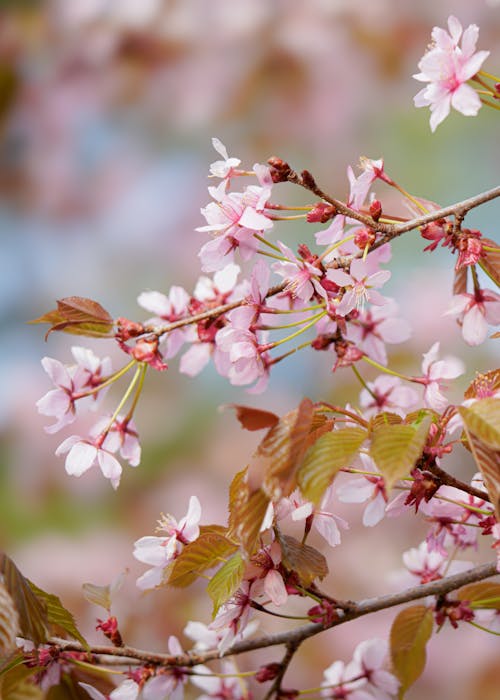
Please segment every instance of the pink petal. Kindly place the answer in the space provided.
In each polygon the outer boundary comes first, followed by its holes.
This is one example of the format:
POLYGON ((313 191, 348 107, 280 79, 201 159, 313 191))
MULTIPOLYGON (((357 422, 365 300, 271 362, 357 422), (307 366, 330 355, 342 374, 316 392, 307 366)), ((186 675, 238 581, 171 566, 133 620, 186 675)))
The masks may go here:
POLYGON ((264 589, 266 593, 271 599, 274 604, 278 606, 282 605, 287 602, 288 594, 281 574, 275 570, 270 570, 267 574, 264 580, 264 589))
POLYGON ((475 116, 481 107, 480 99, 476 91, 468 85, 463 84, 452 94, 451 101, 451 106, 465 116, 475 116))
MULTIPOLYGON (((66 472, 71 475, 80 476, 88 470, 94 464, 98 451, 96 447, 85 442, 80 441, 75 443, 68 453, 65 464, 66 472)), ((65 442, 57 449, 62 451, 63 446, 65 442)))
POLYGON ((463 317, 462 334, 465 341, 468 345, 476 346, 482 343, 487 338, 488 325, 481 309, 476 303, 463 317))

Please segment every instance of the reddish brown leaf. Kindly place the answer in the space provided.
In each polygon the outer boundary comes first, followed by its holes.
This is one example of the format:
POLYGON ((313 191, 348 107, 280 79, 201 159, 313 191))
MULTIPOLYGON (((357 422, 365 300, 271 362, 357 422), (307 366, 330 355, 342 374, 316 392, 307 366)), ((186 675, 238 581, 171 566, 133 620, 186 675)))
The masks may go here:
POLYGON ((267 432, 253 456, 249 468, 249 484, 252 491, 261 486, 271 500, 275 501, 284 496, 288 496, 296 486, 296 469, 305 452, 314 414, 313 403, 308 399, 303 399, 298 408, 285 415, 267 432))
POLYGON ((328 567, 326 559, 318 550, 306 544, 302 543, 293 537, 279 533, 278 538, 282 552, 282 564, 289 570, 296 573, 302 585, 308 587, 316 578, 323 579, 328 573, 328 567))
POLYGON ((482 475, 486 489, 489 495, 496 514, 497 519, 500 520, 500 451, 489 448, 465 426, 465 433, 475 461, 482 475))
POLYGON ((468 267, 464 266, 455 271, 453 287, 453 295, 462 294, 467 291, 467 285, 468 267))
POLYGON ((493 240, 486 238, 482 238, 481 241, 483 245, 484 257, 480 259, 479 264, 489 277, 495 282, 497 286, 500 286, 500 246, 493 240), (485 247, 490 249, 485 251, 485 247))
POLYGON ((228 536, 231 540, 235 540, 240 543, 243 550, 248 558, 254 553, 258 545, 262 523, 268 507, 270 500, 266 494, 260 489, 251 492, 247 484, 240 482, 241 486, 238 495, 230 505, 229 527, 228 536))
POLYGON ((230 404, 226 407, 234 409, 238 420, 244 429, 251 431, 256 431, 274 426, 279 420, 279 416, 271 412, 247 406, 234 404, 230 404))
POLYGON ((89 337, 105 337, 113 334, 113 319, 105 309, 98 303, 90 299, 79 297, 68 297, 57 301, 57 309, 50 311, 36 319, 29 321, 29 323, 48 323, 52 325, 45 337, 54 331, 59 331, 77 335, 83 335, 89 337))

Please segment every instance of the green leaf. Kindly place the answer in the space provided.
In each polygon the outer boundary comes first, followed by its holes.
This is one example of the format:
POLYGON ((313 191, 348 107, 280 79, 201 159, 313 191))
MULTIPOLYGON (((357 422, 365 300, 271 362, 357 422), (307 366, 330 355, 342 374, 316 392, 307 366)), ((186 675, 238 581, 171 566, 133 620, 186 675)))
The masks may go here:
POLYGON ((90 649, 88 644, 77 628, 73 615, 63 606, 58 596, 46 592, 38 587, 32 582, 27 579, 28 583, 38 599, 44 603, 47 616, 47 621, 51 624, 63 630, 73 638, 77 640, 87 649, 90 649))
POLYGON ((278 533, 278 539, 281 546, 282 554, 282 564, 290 571, 296 573, 301 583, 305 587, 310 586, 314 579, 319 578, 321 581, 328 573, 328 567, 326 559, 317 549, 301 542, 290 536, 278 533))
MULTIPOLYGON (((270 500, 268 496, 260 489, 251 492, 247 483, 240 482, 240 490, 238 494, 231 503, 229 522, 229 529, 228 536, 232 539, 236 540, 242 547, 247 557, 251 556, 257 548, 259 541, 261 528, 270 500)), ((237 477, 241 476, 241 471, 237 477)))
POLYGON ((316 504, 320 501, 325 491, 339 470, 349 466, 358 453, 361 446, 367 436, 367 431, 361 428, 353 427, 349 427, 322 434, 306 453, 297 474, 298 485, 304 497, 316 504))
POLYGON ((40 667, 27 667, 23 662, 25 658, 19 655, 8 666, 8 670, 4 671, 0 674, 0 697, 3 700, 38 700, 44 697, 44 693, 40 688, 31 683, 29 679, 43 669, 40 667))
POLYGON ((428 415, 424 417, 418 425, 394 424, 382 424, 373 429, 370 447, 370 455, 374 460, 383 475, 388 492, 396 481, 408 475, 420 458, 425 445, 432 417, 428 415))
POLYGON ((197 539, 187 544, 173 563, 167 583, 176 587, 186 587, 196 580, 202 572, 217 565, 227 556, 237 550, 237 545, 218 531, 206 531, 201 533, 197 539))
POLYGON ((500 610, 500 583, 490 582, 478 582, 463 586, 456 593, 458 599, 462 601, 469 601, 472 608, 483 608, 500 610))
POLYGON ((431 609, 421 605, 417 605, 402 610, 396 617, 392 625, 390 635, 390 647, 393 670, 400 682, 399 699, 403 698, 406 691, 420 676, 424 669, 426 661, 426 645, 432 633, 433 625, 433 614, 431 609))
POLYGON ((500 450, 500 399, 496 398, 484 398, 477 401, 467 408, 462 406, 458 410, 464 422, 470 431, 475 435, 488 447, 494 450, 500 450))
POLYGON ((31 641, 37 646, 47 641, 48 619, 45 604, 33 591, 28 580, 24 577, 11 559, 6 555, 0 553, 0 572, 3 576, 3 582, 13 601, 19 616, 20 632, 23 637, 31 641))
POLYGON ((215 617, 221 605, 229 599, 236 591, 241 583, 245 567, 245 563, 240 552, 236 552, 214 575, 209 582, 207 587, 207 591, 213 602, 213 617, 215 617))

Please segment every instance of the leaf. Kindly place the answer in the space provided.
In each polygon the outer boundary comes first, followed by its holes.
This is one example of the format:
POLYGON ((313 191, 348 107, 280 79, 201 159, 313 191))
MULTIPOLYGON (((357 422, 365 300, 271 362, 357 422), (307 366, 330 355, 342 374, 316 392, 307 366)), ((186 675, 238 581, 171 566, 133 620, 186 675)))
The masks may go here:
POLYGON ((389 491, 397 480, 409 474, 421 456, 427 437, 432 417, 428 415, 417 425, 396 424, 377 426, 373 431, 370 447, 370 456, 374 459, 384 478, 386 489, 389 491))
POLYGON ((195 540, 187 544, 173 563, 167 582, 170 585, 177 587, 186 587, 196 580, 202 572, 219 564, 221 560, 236 550, 238 546, 218 531, 205 531, 195 540))
POLYGON ((400 415, 390 412, 383 412, 376 415, 371 418, 369 426, 371 431, 377 428, 382 425, 387 425, 402 424, 403 420, 400 415))
POLYGON ((488 447, 494 450, 500 450, 500 398, 485 398, 477 401, 467 408, 462 406, 458 409, 461 416, 468 429, 484 444, 488 447))
POLYGON ((16 639, 19 629, 19 617, 12 598, 0 578, 0 659, 7 656, 16 648, 16 639))
POLYGON ((7 555, 0 553, 0 574, 3 574, 3 580, 5 587, 11 596, 19 616, 20 630, 22 636, 31 641, 37 646, 46 641, 47 637, 48 620, 45 603, 38 598, 33 591, 28 580, 23 576, 14 563, 7 555))
POLYGON ((496 514, 497 520, 500 520, 500 451, 490 450, 482 441, 469 431, 468 427, 464 423, 464 428, 471 451, 478 468, 483 478, 486 489, 489 495, 496 514))
POLYGON ((468 266, 464 266, 455 271, 453 286, 453 294, 456 295, 466 293, 467 289, 468 266))
POLYGON ((213 617, 215 617, 221 605, 231 597, 239 587, 242 580, 245 567, 245 563, 239 551, 237 552, 229 559, 223 565, 214 575, 209 582, 207 587, 207 591, 213 602, 213 617))
POLYGON ((316 504, 320 501, 322 496, 336 474, 339 470, 350 465, 367 436, 367 431, 361 428, 353 427, 348 427, 322 434, 306 453, 297 474, 298 485, 304 497, 316 504))
POLYGON ((288 496, 296 488, 296 469, 307 447, 307 440, 311 427, 314 414, 313 403, 308 399, 303 399, 298 408, 285 415, 268 431, 259 445, 250 462, 249 469, 248 483, 252 491, 257 487, 261 488, 273 502, 284 496, 288 496))
POLYGON ((279 420, 279 416, 271 412, 251 407, 234 404, 230 404, 226 407, 235 409, 237 419, 245 430, 256 431, 274 426, 279 420))
POLYGON ((401 684, 399 692, 399 699, 403 698, 406 691, 420 676, 424 669, 426 661, 426 645, 432 633, 433 625, 433 615, 432 610, 422 605, 416 605, 402 610, 396 617, 392 625, 390 633, 390 647, 392 664, 394 672, 401 684))
POLYGON ((302 543, 293 537, 278 533, 278 539, 281 546, 282 554, 282 564, 290 571, 296 573, 301 583, 304 587, 308 587, 316 578, 322 579, 327 575, 329 570, 326 559, 318 550, 306 544, 302 543))
POLYGON ((113 335, 113 320, 109 313, 97 302, 87 298, 74 296, 61 299, 57 301, 57 309, 48 312, 40 317, 28 322, 33 324, 44 323, 50 323, 51 327, 47 333, 46 338, 52 331, 57 331, 90 337, 107 337, 113 335))
POLYGON ((484 256, 479 261, 479 265, 483 270, 497 286, 500 286, 500 246, 494 241, 487 238, 482 238, 481 241, 483 245, 483 250, 484 256), (485 250, 485 246, 492 249, 490 250, 485 250))
POLYGON ((248 558, 254 553, 259 542, 261 527, 271 499, 261 489, 251 492, 247 484, 243 483, 236 499, 231 501, 228 537, 237 541, 241 546, 248 558))
POLYGON ((63 606, 58 596, 46 592, 38 587, 32 582, 26 579, 38 599, 44 603, 47 616, 47 621, 58 628, 63 630, 73 638, 77 640, 87 649, 90 649, 88 644, 77 628, 73 615, 63 606))
POLYGON ((465 399, 489 397, 500 390, 500 369, 495 369, 485 373, 478 374, 466 390, 464 396, 465 399))
POLYGON ((0 679, 0 697, 3 700, 40 700, 44 695, 43 691, 28 680, 36 674, 36 673, 43 670, 41 667, 29 667, 23 664, 24 658, 22 655, 18 655, 9 666, 8 670, 2 671, 0 679))
POLYGON ((500 610, 500 583, 490 582, 479 582, 468 584, 457 590, 456 594, 458 599, 462 601, 469 601, 474 608, 483 608, 500 610), (483 602, 485 604, 476 604, 483 602))

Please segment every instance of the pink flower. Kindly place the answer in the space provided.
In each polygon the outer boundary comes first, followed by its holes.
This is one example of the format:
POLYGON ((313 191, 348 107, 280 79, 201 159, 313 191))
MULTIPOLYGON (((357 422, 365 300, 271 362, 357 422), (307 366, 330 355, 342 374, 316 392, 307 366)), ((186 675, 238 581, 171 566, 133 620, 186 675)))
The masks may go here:
POLYGON ((456 378, 464 372, 464 367, 463 363, 460 359, 453 357, 448 357, 442 360, 438 359, 440 342, 436 342, 423 357, 422 370, 425 376, 418 379, 418 382, 424 385, 424 401, 427 406, 437 411, 442 411, 449 404, 446 398, 441 392, 445 387, 443 380, 456 378))
POLYGON ((140 463, 141 453, 141 449, 134 421, 118 415, 109 427, 110 418, 104 416, 94 425, 90 433, 92 437, 96 438, 106 430, 106 435, 102 444, 110 452, 115 453, 119 451, 122 458, 126 460, 131 466, 136 466, 140 463))
POLYGON ((373 693, 373 697, 379 700, 388 700, 396 696, 400 683, 398 679, 391 673, 385 670, 384 666, 388 660, 388 645, 386 641, 381 639, 376 638, 363 641, 357 646, 354 652, 351 670, 353 671, 356 666, 359 668, 360 672, 364 674, 368 682, 367 689, 373 693))
MULTIPOLYGON (((36 402, 39 413, 57 418, 55 424, 45 427, 46 433, 54 433, 73 422, 76 416, 76 401, 81 399, 88 395, 88 391, 96 388, 111 371, 111 360, 107 357, 101 360, 91 350, 74 345, 72 352, 77 364, 67 367, 57 360, 47 357, 42 358, 42 366, 57 388, 49 392, 36 402)), ((93 399, 96 399, 98 392, 94 393, 93 399)))
POLYGON ((468 345, 475 346, 481 344, 486 338, 488 330, 488 324, 495 325, 500 324, 500 295, 490 290, 478 289, 474 294, 466 293, 454 295, 450 307, 445 314, 456 316, 462 327, 462 334, 465 341, 468 345))
POLYGON ((66 472, 71 475, 79 477, 95 464, 99 466, 104 477, 109 479, 113 488, 116 489, 119 484, 122 471, 122 467, 111 451, 102 447, 102 442, 101 435, 93 441, 84 439, 78 436, 73 435, 62 442, 56 450, 57 456, 68 452, 65 463, 66 472))
POLYGON ((164 570, 167 565, 176 558, 184 545, 196 539, 199 535, 199 521, 201 517, 201 506, 197 496, 191 496, 187 513, 178 523, 172 515, 164 515, 159 522, 159 530, 166 532, 167 536, 145 536, 135 542, 133 556, 141 562, 152 565, 153 569, 146 571, 137 581, 137 586, 143 590, 156 587, 162 583, 164 570))
POLYGON ((333 510, 334 506, 333 501, 333 487, 329 486, 326 490, 319 506, 315 508, 311 502, 305 500, 299 492, 294 493, 289 499, 283 499, 278 510, 279 514, 278 517, 284 517, 284 509, 290 513, 292 520, 297 521, 306 520, 311 517, 313 526, 327 542, 332 547, 337 546, 341 541, 339 526, 344 529, 348 529, 348 523, 341 517, 333 514, 333 510))
POLYGON ((215 630, 218 634, 220 640, 218 644, 218 648, 221 653, 227 650, 233 642, 242 639, 250 618, 252 597, 262 592, 262 580, 250 581, 244 580, 236 593, 225 603, 220 608, 214 620, 209 626, 210 630, 215 630))
POLYGON ((212 163, 209 168, 210 175, 216 177, 227 180, 235 173, 235 169, 241 164, 241 160, 236 158, 229 158, 227 150, 223 143, 218 138, 214 137, 212 140, 212 144, 215 150, 222 156, 223 160, 219 160, 212 163))
POLYGON ((252 558, 249 565, 246 570, 245 575, 245 579, 258 579, 262 580, 263 586, 263 593, 268 596, 275 606, 280 606, 286 603, 288 599, 288 595, 282 575, 279 571, 282 555, 281 548, 277 541, 272 544, 259 550, 252 558))
POLYGON ((454 16, 449 16, 448 21, 449 34, 443 29, 436 27, 432 30, 433 46, 423 57, 418 65, 421 72, 412 76, 417 80, 430 83, 413 98, 416 107, 430 106, 431 112, 430 124, 432 132, 447 117, 452 107, 466 116, 475 116, 481 105, 479 96, 473 88, 466 84, 479 70, 482 64, 489 54, 488 50, 475 53, 479 29, 476 25, 470 25, 462 34, 462 26, 454 16))
POLYGON ((78 683, 89 695, 93 700, 136 700, 139 694, 139 685, 133 680, 127 679, 113 690, 109 695, 105 695, 87 683, 81 682, 78 683))
MULTIPOLYGON (((372 527, 382 520, 384 516, 387 500, 387 496, 385 488, 385 482, 382 476, 372 475, 362 476, 349 480, 337 489, 337 494, 340 501, 347 503, 362 503, 368 501, 363 516, 363 525, 372 527)), ((373 460, 367 455, 360 453, 363 471, 379 472, 373 460)))
POLYGON ((213 675, 212 670, 205 666, 201 665, 193 667, 193 675, 190 676, 191 683, 204 691, 202 695, 197 698, 197 700, 208 700, 213 697, 216 700, 238 700, 250 697, 245 687, 243 679, 238 676, 238 670, 234 662, 226 659, 221 659, 221 666, 222 674, 234 677, 217 677, 213 675))
MULTIPOLYGON (((176 667, 165 671, 157 671, 157 675, 147 680, 142 690, 141 696, 142 700, 182 700, 184 696, 184 687, 189 677, 184 668, 180 667, 176 667)), ((179 656, 185 653, 176 637, 171 635, 168 640, 168 652, 173 656, 179 656)))
POLYGON ((402 416, 406 415, 409 409, 416 405, 418 398, 417 392, 410 387, 404 384, 399 378, 386 375, 380 375, 372 382, 368 382, 368 389, 363 389, 360 394, 360 404, 363 408, 365 417, 370 417, 378 413, 385 411, 390 411, 402 416))
POLYGON ((348 325, 346 337, 371 358, 382 364, 387 364, 387 355, 384 343, 394 344, 406 341, 411 336, 411 326, 406 320, 394 317, 398 311, 398 305, 391 299, 386 299, 383 306, 361 310, 357 317, 352 319, 348 325))
POLYGON ((309 301, 315 292, 319 293, 322 297, 326 298, 326 290, 320 285, 320 280, 323 275, 323 270, 319 267, 310 263, 306 260, 299 259, 294 255, 293 251, 281 242, 277 243, 286 260, 277 262, 272 264, 272 270, 285 279, 286 283, 285 292, 291 293, 293 297, 297 297, 305 302, 309 301))
POLYGON ((332 269, 328 270, 327 277, 338 285, 345 288, 345 291, 341 301, 338 306, 337 311, 339 315, 345 316, 354 309, 363 309, 364 303, 369 302, 373 304, 380 305, 385 303, 384 297, 373 289, 380 287, 390 278, 391 274, 388 270, 383 271, 371 272, 371 264, 360 259, 354 259, 351 263, 349 274, 339 269, 334 270, 332 269))
MULTIPOLYGON (((188 294, 182 287, 176 286, 172 286, 168 295, 155 291, 142 292, 138 298, 139 305, 151 312, 155 314, 155 318, 151 319, 149 323, 156 323, 159 325, 164 325, 163 321, 174 322, 189 315, 189 304, 190 298, 188 294)), ((184 327, 175 329, 168 333, 165 340, 162 337, 162 344, 167 344, 164 353, 166 358, 173 358, 185 341, 189 341, 193 329, 189 326, 184 327)))
POLYGON ((427 542, 422 542, 418 548, 413 548, 403 553, 403 561, 407 569, 412 576, 414 581, 422 584, 441 579, 444 573, 448 558, 447 554, 442 553, 435 550, 431 551, 428 546, 427 542))

